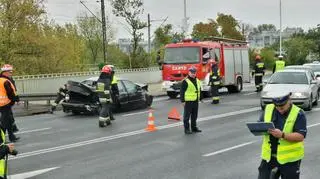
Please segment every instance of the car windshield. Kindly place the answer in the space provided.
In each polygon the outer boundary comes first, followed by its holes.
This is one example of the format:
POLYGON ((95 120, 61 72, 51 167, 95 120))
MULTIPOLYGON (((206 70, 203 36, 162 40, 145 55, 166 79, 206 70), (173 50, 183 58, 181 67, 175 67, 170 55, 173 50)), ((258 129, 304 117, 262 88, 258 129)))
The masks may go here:
POLYGON ((307 64, 309 65, 305 65, 311 67, 314 72, 320 72, 320 65, 315 65, 307 64))
POLYGON ((167 64, 172 64, 191 63, 199 63, 200 59, 199 54, 200 54, 199 50, 201 49, 197 47, 180 47, 178 48, 166 48, 164 58, 164 63, 167 64))
POLYGON ((278 72, 280 73, 275 73, 272 77, 269 82, 271 84, 308 84, 308 80, 305 72, 278 72))

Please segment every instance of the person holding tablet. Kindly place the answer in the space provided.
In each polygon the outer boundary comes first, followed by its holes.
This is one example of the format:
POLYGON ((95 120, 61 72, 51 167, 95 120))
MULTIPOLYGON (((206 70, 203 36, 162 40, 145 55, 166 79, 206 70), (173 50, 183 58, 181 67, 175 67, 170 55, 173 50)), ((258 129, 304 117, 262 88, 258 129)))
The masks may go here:
POLYGON ((290 98, 291 93, 280 93, 273 98, 273 104, 268 104, 260 117, 259 122, 273 122, 275 129, 269 129, 267 134, 263 136, 262 150, 261 155, 262 160, 258 169, 259 173, 258 179, 269 179, 271 174, 276 178, 289 179, 299 179, 300 173, 300 165, 304 155, 304 141, 307 131, 306 117, 303 110, 293 104, 290 98))

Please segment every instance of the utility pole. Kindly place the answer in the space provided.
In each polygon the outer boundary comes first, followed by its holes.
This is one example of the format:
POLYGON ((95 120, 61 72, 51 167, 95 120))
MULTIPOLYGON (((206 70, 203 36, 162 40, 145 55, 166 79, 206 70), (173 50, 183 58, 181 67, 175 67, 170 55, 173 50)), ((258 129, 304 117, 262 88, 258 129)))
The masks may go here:
POLYGON ((106 27, 105 12, 105 7, 104 0, 100 0, 101 4, 101 10, 102 22, 102 26, 103 42, 103 52, 104 62, 106 65, 107 53, 107 44, 106 40, 107 42, 106 37, 106 27))
POLYGON ((150 14, 148 12, 148 22, 147 27, 148 25, 148 52, 150 56, 151 52, 151 28, 150 30, 151 26, 150 22, 151 22, 150 18, 150 14))
POLYGON ((183 27, 183 33, 186 37, 186 33, 188 32, 188 22, 187 14, 186 10, 187 12, 186 5, 187 7, 186 0, 184 0, 184 12, 183 27))
POLYGON ((158 21, 163 21, 161 25, 160 26, 169 18, 167 16, 166 19, 152 20, 151 21, 150 15, 148 12, 148 18, 147 16, 148 20, 147 19, 148 23, 147 21, 148 33, 148 49, 149 59, 150 65, 152 60, 151 57, 151 22, 158 21))
POLYGON ((280 56, 282 56, 282 0, 280 0, 280 47, 279 52, 280 50, 279 55, 280 56))

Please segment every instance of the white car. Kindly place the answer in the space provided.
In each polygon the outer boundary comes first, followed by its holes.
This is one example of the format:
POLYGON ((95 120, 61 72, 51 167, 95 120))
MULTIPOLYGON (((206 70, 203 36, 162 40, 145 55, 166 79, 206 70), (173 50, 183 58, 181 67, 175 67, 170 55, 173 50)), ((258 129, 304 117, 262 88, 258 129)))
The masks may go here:
POLYGON ((302 108, 306 110, 311 110, 313 105, 317 105, 319 97, 319 88, 317 85, 317 81, 312 78, 310 71, 306 70, 294 70, 289 69, 280 71, 273 74, 270 79, 265 86, 262 91, 260 101, 262 109, 268 104, 272 103, 273 97, 278 95, 278 94, 283 92, 287 93, 292 92, 291 98, 293 103, 302 108))

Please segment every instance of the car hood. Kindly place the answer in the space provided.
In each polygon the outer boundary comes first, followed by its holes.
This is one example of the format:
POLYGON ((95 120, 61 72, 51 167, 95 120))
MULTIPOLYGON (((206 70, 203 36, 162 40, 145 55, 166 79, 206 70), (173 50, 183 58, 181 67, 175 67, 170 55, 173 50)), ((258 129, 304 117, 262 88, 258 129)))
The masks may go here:
POLYGON ((87 96, 91 95, 94 91, 93 89, 86 85, 79 82, 73 81, 68 81, 67 84, 67 88, 69 92, 77 93, 82 95, 87 96))
POLYGON ((305 84, 267 84, 264 88, 262 92, 262 97, 272 97, 277 95, 278 94, 288 93, 291 92, 293 93, 298 92, 302 93, 304 92, 308 92, 309 90, 309 85, 305 84))

